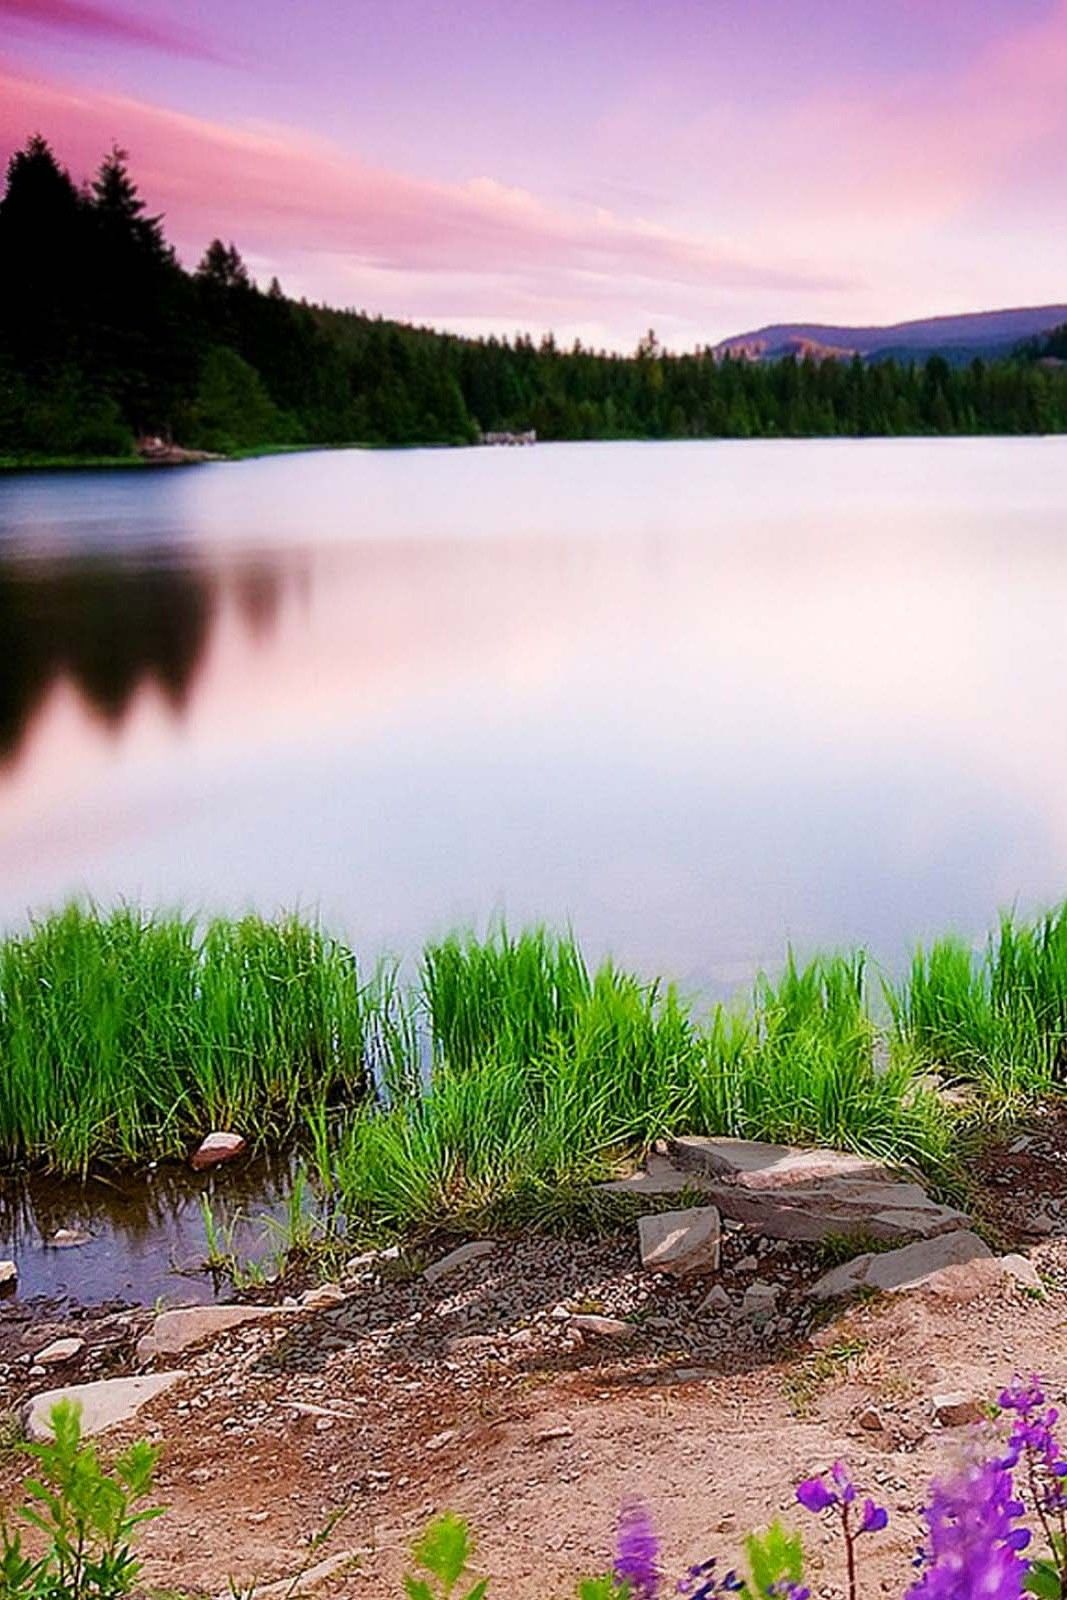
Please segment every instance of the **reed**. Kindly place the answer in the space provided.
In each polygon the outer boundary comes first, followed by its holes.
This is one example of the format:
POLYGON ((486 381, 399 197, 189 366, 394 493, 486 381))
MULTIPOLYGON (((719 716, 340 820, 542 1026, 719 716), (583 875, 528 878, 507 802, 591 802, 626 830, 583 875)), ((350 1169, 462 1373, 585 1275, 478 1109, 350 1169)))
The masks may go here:
POLYGON ((907 981, 889 993, 898 1043, 911 1051, 915 1059, 949 1079, 971 1084, 980 1091, 986 1114, 1011 1115, 1021 1104, 1061 1086, 1067 1073, 1067 905, 1026 923, 1007 913, 982 951, 975 951, 956 938, 943 939, 916 953, 907 981))
POLYGON ((297 919, 215 921, 200 933, 192 921, 122 909, 107 914, 71 907, 0 943, 0 1149, 8 1159, 45 1162, 62 1171, 85 1171, 92 1161, 125 1161, 179 1154, 210 1127, 236 1127, 258 1141, 275 1141, 301 1122, 308 1107, 324 1099, 360 1097, 367 1088, 366 1049, 369 1000, 349 951, 297 919))
POLYGON ((621 1157, 668 1133, 694 1132, 827 1142, 944 1172, 951 1162, 952 1124, 940 1098, 922 1090, 908 1061, 875 1063, 877 1034, 869 1013, 863 958, 823 958, 800 968, 791 957, 779 980, 760 979, 750 1013, 719 1007, 701 1025, 673 988, 645 983, 607 964, 590 976, 573 941, 536 932, 513 940, 501 931, 483 943, 467 938, 432 947, 423 966, 423 997, 433 1035, 430 1080, 379 1109, 368 1108, 346 1127, 331 1157, 330 1179, 350 1220, 371 1228, 451 1224, 479 1226, 500 1215, 546 1218, 584 1203, 592 1183, 613 1173, 621 1157))

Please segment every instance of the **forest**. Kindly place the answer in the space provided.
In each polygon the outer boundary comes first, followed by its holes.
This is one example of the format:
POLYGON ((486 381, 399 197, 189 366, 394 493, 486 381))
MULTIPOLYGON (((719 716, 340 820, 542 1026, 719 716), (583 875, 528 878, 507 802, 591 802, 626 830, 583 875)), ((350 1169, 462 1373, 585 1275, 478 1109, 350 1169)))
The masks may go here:
POLYGON ((89 184, 76 184, 42 136, 36 135, 9 160, 0 212, 0 461, 79 457, 134 458, 137 439, 152 435, 222 454, 273 446, 447 444, 475 443, 482 432, 535 429, 541 439, 784 437, 1067 432, 1067 331, 1006 360, 955 366, 936 355, 921 363, 796 359, 761 364, 714 356, 708 348, 669 354, 649 332, 628 357, 524 336, 474 339, 289 299, 277 281, 257 286, 233 243, 212 240, 194 272, 185 270, 134 182, 125 151, 113 148, 89 184))

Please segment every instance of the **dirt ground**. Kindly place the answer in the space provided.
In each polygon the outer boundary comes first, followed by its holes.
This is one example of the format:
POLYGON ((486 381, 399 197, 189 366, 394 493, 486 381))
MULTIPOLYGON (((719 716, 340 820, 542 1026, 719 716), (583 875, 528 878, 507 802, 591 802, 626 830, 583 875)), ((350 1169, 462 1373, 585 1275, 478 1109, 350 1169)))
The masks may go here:
MULTIPOLYGON (((977 1210, 1001 1247, 1025 1248, 1047 1285, 1044 1298, 1010 1286, 865 1300, 827 1320, 813 1319, 803 1286, 818 1264, 811 1251, 762 1247, 742 1230, 728 1244, 723 1281, 735 1306, 752 1278, 782 1282, 781 1314, 762 1326, 702 1302, 711 1284, 662 1283, 640 1272, 630 1234, 596 1242, 515 1241, 432 1287, 402 1265, 358 1279, 342 1305, 237 1329, 178 1359, 189 1376, 106 1442, 149 1434, 165 1444, 158 1495, 169 1513, 145 1530, 146 1583, 203 1595, 288 1578, 323 1556, 351 1559, 319 1587, 323 1596, 399 1596, 409 1545, 434 1513, 450 1508, 468 1518, 478 1535, 477 1572, 491 1577, 490 1596, 542 1600, 573 1595, 577 1578, 608 1568, 619 1507, 638 1499, 653 1512, 671 1575, 715 1554, 728 1565, 739 1556, 743 1532, 779 1514, 806 1534, 815 1592, 841 1593, 838 1551, 792 1497, 797 1480, 841 1457, 890 1512, 890 1530, 870 1540, 863 1593, 900 1595, 910 1580, 925 1485, 971 1445, 971 1428, 936 1423, 932 1397, 952 1391, 986 1400, 1017 1372, 1039 1371, 1057 1399, 1067 1392, 1067 1136, 1052 1124, 978 1166, 977 1210), (626 1339, 575 1334, 573 1314, 624 1315, 635 1329, 626 1339), (337 1513, 341 1518, 321 1551, 307 1543, 337 1513)), ((56 1382, 136 1369, 132 1346, 148 1315, 116 1309, 61 1326, 87 1338, 82 1371, 55 1375, 56 1382)), ((0 1320, 0 1361, 8 1409, 43 1382, 29 1374, 34 1348, 61 1329, 29 1308, 7 1308, 0 1320)), ((0 1470, 5 1504, 16 1492, 21 1460, 5 1450, 0 1470)))

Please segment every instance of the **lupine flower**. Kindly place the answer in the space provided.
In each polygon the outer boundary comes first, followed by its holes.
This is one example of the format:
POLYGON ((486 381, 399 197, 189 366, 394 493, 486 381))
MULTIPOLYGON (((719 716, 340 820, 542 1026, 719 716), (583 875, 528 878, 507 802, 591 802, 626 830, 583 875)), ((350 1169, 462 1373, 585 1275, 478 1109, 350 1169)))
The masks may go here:
POLYGON ((1020 1600, 1028 1564, 1019 1553, 1030 1541, 1029 1531, 1017 1524, 1025 1508, 1015 1497, 1011 1467, 996 1459, 970 1466, 953 1479, 933 1485, 930 1502, 924 1513, 928 1528, 927 1545, 923 1555, 925 1569, 921 1578, 910 1588, 904 1600, 1020 1600))
POLYGON ((888 1525, 888 1513, 885 1508, 876 1504, 869 1496, 864 1502, 862 1518, 858 1532, 863 1533, 882 1531, 888 1525))
POLYGON ((1060 1415, 1056 1407, 1045 1407, 1045 1395, 1037 1378, 1033 1376, 1026 1384, 1018 1377, 999 1397, 1000 1407, 1015 1417, 1004 1464, 1012 1468, 1025 1456, 1030 1484, 1040 1512, 1067 1511, 1067 1462, 1062 1453, 1055 1432, 1060 1415))
POLYGON ((691 1600, 721 1600, 721 1597, 737 1593, 744 1589, 744 1583, 734 1570, 728 1570, 720 1577, 715 1573, 718 1563, 715 1557, 690 1567, 686 1575, 676 1586, 676 1594, 687 1596, 691 1600))
MULTIPOLYGON (((852 1505, 857 1497, 857 1490, 844 1463, 837 1460, 826 1474, 814 1476, 801 1482, 796 1488, 796 1498, 803 1507, 815 1515, 836 1507, 843 1509, 852 1505)), ((888 1525, 888 1512, 868 1497, 864 1501, 860 1524, 853 1529, 854 1534, 880 1531, 888 1525)))
POLYGON ((660 1591, 659 1544, 649 1514, 643 1506, 635 1505, 624 1512, 620 1519, 616 1547, 614 1574, 617 1582, 627 1586, 628 1600, 655 1600, 660 1591))

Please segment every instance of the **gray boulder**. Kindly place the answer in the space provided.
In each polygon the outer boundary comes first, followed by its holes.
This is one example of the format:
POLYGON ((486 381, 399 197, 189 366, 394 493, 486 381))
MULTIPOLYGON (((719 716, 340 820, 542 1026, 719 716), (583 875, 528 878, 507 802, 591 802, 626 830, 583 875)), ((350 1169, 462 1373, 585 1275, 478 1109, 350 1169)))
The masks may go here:
POLYGON ((1002 1277, 1008 1276, 986 1244, 972 1231, 958 1230, 929 1240, 924 1240, 887 1252, 862 1254, 824 1274, 808 1291, 814 1299, 827 1300, 866 1290, 894 1293, 923 1287, 947 1269, 970 1267, 975 1263, 994 1262, 1002 1277))
POLYGON ((164 1373, 112 1379, 44 1391, 29 1399, 24 1412, 24 1422, 29 1439, 40 1442, 51 1437, 50 1419, 52 1408, 60 1401, 68 1400, 80 1404, 83 1435, 92 1435, 132 1418, 142 1406, 188 1376, 183 1370, 164 1373))
POLYGON ((646 1216, 639 1219, 640 1264, 647 1270, 683 1276, 695 1273, 716 1271, 719 1265, 721 1244, 721 1217, 715 1206, 707 1206, 646 1216))

